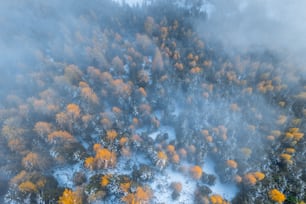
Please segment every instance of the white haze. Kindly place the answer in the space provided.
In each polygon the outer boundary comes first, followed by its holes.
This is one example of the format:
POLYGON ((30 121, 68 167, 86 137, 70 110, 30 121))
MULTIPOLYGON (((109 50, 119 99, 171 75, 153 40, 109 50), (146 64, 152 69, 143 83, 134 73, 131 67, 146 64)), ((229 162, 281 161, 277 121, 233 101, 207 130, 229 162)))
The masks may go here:
POLYGON ((301 62, 305 63, 304 54, 306 47, 306 15, 305 11, 306 5, 306 1, 296 0, 234 0, 230 1, 226 0, 211 0, 209 4, 213 5, 214 9, 210 10, 208 21, 203 22, 203 21, 198 24, 199 31, 203 33, 207 39, 221 42, 225 48, 243 51, 256 48, 265 49, 269 49, 294 56, 301 62))

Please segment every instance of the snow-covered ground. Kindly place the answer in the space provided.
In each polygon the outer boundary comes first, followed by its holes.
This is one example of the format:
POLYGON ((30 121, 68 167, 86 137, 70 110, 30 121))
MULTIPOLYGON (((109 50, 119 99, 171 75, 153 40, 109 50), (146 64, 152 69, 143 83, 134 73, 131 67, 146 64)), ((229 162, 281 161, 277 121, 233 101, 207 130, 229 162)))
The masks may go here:
POLYGON ((237 186, 233 183, 221 183, 219 177, 216 173, 214 169, 215 168, 215 164, 213 160, 211 158, 207 157, 208 158, 205 158, 203 167, 202 168, 205 173, 212 174, 216 176, 216 181, 215 185, 211 186, 210 187, 210 188, 213 192, 218 194, 222 196, 228 200, 230 200, 234 198, 238 191, 238 190, 237 186))
POLYGON ((181 192, 179 197, 178 198, 175 202, 179 204, 181 204, 192 203, 194 199, 194 194, 196 187, 196 183, 190 177, 186 176, 185 176, 181 173, 172 171, 169 167, 165 171, 155 176, 156 177, 150 185, 154 193, 154 203, 172 203, 174 202, 171 196, 171 195, 173 191, 170 186, 172 182, 180 182, 182 185, 182 192, 181 192))
POLYGON ((71 166, 58 168, 54 169, 53 173, 54 179, 55 177, 59 184, 59 185, 66 188, 70 188, 72 189, 74 188, 73 177, 75 172, 79 172, 81 170, 82 166, 82 162, 81 162, 71 166))
MULTIPOLYGON (((154 203, 172 203, 174 202, 171 196, 173 191, 170 186, 172 182, 180 182, 182 185, 182 191, 177 199, 175 203, 181 204, 192 203, 194 199, 194 193, 196 189, 196 181, 189 176, 179 172, 174 171, 169 167, 159 174, 156 175, 154 179, 150 185, 154 193, 154 203)), ((219 178, 214 169, 214 162, 209 158, 207 158, 203 167, 204 172, 215 175, 217 177, 215 185, 209 187, 212 191, 213 194, 217 194, 221 195, 224 199, 230 200, 234 198, 238 191, 237 186, 233 183, 221 183, 219 178)))
MULTIPOLYGON (((154 203, 172 203, 174 202, 171 196, 173 191, 170 186, 172 182, 180 182, 182 185, 182 191, 179 196, 175 202, 179 204, 192 203, 194 198, 194 193, 196 189, 196 181, 189 176, 177 171, 172 170, 170 166, 161 172, 156 174, 150 185, 154 193, 154 197, 153 199, 154 203)), ((237 186, 233 183, 221 183, 219 178, 214 169, 215 163, 210 157, 206 158, 202 167, 204 173, 212 174, 216 176, 216 181, 215 185, 209 186, 213 193, 221 195, 224 199, 230 200, 235 197, 238 191, 237 186)), ((72 166, 58 168, 54 170, 53 175, 57 180, 60 186, 68 188, 74 189, 73 178, 74 173, 80 171, 82 168, 82 161, 72 166)), ((116 168, 107 170, 108 173, 121 174, 130 174, 132 169, 126 169, 127 160, 124 157, 118 160, 116 168)), ((132 160, 130 164, 148 164, 148 160, 142 156, 144 155, 133 155, 131 159, 132 160)), ((91 174, 88 169, 87 176, 89 178, 91 174)), ((151 134, 158 134, 158 132, 155 132, 151 134)))
MULTIPOLYGON (((179 203, 190 203, 194 197, 194 193, 196 189, 196 181, 192 180, 189 175, 183 175, 182 173, 174 171, 168 166, 163 172, 155 176, 155 177, 151 184, 154 193, 154 197, 155 203, 169 203, 173 202, 172 197, 171 199, 171 194, 173 190, 169 187, 172 182, 179 182, 182 184, 183 188, 182 192, 180 196, 176 202, 179 203)), ((212 174, 216 176, 216 180, 215 184, 208 187, 212 190, 213 194, 217 194, 221 195, 224 199, 230 200, 234 198, 238 191, 237 186, 233 183, 221 183, 218 175, 215 170, 215 163, 211 158, 207 157, 204 161, 204 165, 202 167, 203 171, 208 174, 212 174)), ((168 133, 169 140, 175 139, 175 132, 173 128, 168 126, 161 126, 158 130, 151 133, 148 135, 154 140, 159 134, 168 133)))

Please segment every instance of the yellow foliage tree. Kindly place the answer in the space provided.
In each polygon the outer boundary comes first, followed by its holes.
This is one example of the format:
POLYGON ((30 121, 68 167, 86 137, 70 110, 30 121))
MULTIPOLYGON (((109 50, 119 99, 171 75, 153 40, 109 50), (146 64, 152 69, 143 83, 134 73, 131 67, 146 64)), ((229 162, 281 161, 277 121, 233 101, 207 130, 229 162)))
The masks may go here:
POLYGON ((32 193, 37 191, 37 188, 35 184, 29 181, 24 181, 26 182, 21 182, 23 183, 19 184, 18 188, 21 192, 28 193, 32 193))
POLYGON ((155 54, 155 55, 153 59, 152 66, 152 70, 155 71, 159 71, 163 70, 164 64, 162 56, 160 50, 157 48, 156 47, 155 54))
POLYGON ((72 191, 68 189, 65 189, 63 193, 60 197, 58 201, 59 204, 82 204, 82 198, 77 193, 72 191))
POLYGON ((27 154, 22 160, 22 164, 24 168, 31 170, 34 168, 39 167, 41 163, 40 159, 38 154, 31 152, 27 154))
POLYGON ((52 129, 52 125, 50 123, 46 122, 37 122, 35 125, 34 129, 33 129, 39 136, 43 138, 44 137, 50 133, 52 129))
POLYGON ((96 154, 95 153, 95 157, 89 157, 85 159, 84 166, 92 170, 96 168, 101 169, 99 168, 104 168, 104 169, 112 167, 114 167, 116 163, 116 153, 104 148, 99 144, 94 144, 93 148, 96 154))
POLYGON ((201 178, 202 176, 202 169, 201 167, 196 165, 196 166, 191 167, 190 169, 190 173, 193 178, 197 180, 201 178))
POLYGON ((106 187, 108 185, 110 181, 111 175, 103 175, 101 179, 100 183, 102 187, 106 187))
POLYGON ((114 130, 108 130, 106 133, 107 139, 111 141, 113 141, 117 136, 118 135, 116 131, 114 130))
POLYGON ((80 109, 78 105, 74 104, 68 104, 66 108, 67 116, 68 114, 69 118, 73 120, 74 121, 80 117, 80 109))
POLYGON ((237 162, 234 160, 227 160, 227 165, 232 168, 236 169, 238 166, 237 162))
POLYGON ((268 194, 269 198, 273 201, 275 202, 282 203, 286 200, 286 196, 282 193, 276 189, 273 189, 269 191, 268 194))
POLYGON ((81 97, 85 99, 87 101, 93 104, 98 104, 99 102, 99 100, 97 96, 93 90, 88 86, 89 87, 85 87, 81 88, 81 97))
POLYGON ((210 196, 210 200, 212 204, 227 204, 229 203, 225 200, 223 200, 222 196, 218 195, 219 194, 215 194, 210 196))
POLYGON ((76 141, 75 139, 69 132, 65 131, 55 131, 51 133, 48 136, 48 141, 54 144, 56 144, 58 141, 71 143, 76 141))
POLYGON ((244 175, 243 179, 244 183, 251 185, 254 185, 259 181, 263 180, 265 178, 265 174, 261 172, 257 172, 259 171, 255 172, 252 172, 248 173, 245 175, 244 175))
POLYGON ((145 187, 144 188, 140 187, 137 187, 136 191, 133 195, 133 193, 130 193, 122 198, 122 201, 126 203, 127 204, 141 204, 148 203, 152 197, 152 193, 150 189, 145 187))

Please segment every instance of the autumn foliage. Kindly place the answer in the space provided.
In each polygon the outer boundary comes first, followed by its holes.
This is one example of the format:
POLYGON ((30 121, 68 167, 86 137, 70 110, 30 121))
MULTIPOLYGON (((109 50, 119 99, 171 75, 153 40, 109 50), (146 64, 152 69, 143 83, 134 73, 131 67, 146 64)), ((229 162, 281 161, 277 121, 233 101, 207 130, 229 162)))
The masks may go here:
POLYGON ((55 131, 51 133, 48 136, 48 141, 53 144, 57 144, 61 142, 68 143, 76 142, 75 138, 68 132, 66 131, 55 131))
POLYGON ((210 199, 211 204, 229 204, 229 202, 228 202, 222 198, 223 197, 217 194, 212 194, 214 195, 211 195, 209 199, 210 199))
POLYGON ((273 189, 269 191, 268 195, 271 200, 278 203, 282 203, 286 200, 286 196, 282 193, 276 189, 273 189))
POLYGON ((202 169, 201 167, 196 165, 196 166, 191 167, 190 169, 190 173, 192 177, 193 178, 197 180, 199 180, 202 176, 202 169))
POLYGON ((105 148, 101 148, 103 147, 99 144, 95 144, 93 148, 96 154, 95 153, 95 157, 88 157, 85 159, 84 166, 92 170, 95 169, 101 169, 111 168, 115 166, 116 164, 116 153, 109 150, 105 148))
POLYGON ((236 161, 234 160, 227 160, 227 165, 232 168, 235 169, 239 166, 238 165, 236 161))
POLYGON ((62 195, 62 196, 59 197, 58 203, 61 204, 82 204, 82 200, 80 196, 75 192, 68 189, 65 189, 62 195))
POLYGON ((134 193, 130 193, 122 198, 122 201, 126 203, 127 204, 140 204, 149 203, 149 202, 152 197, 152 193, 150 189, 146 187, 137 187, 136 192, 134 193))
POLYGON ((254 185, 259 181, 263 180, 265 178, 265 174, 261 172, 251 172, 246 174, 245 174, 243 178, 244 183, 251 185, 254 185))

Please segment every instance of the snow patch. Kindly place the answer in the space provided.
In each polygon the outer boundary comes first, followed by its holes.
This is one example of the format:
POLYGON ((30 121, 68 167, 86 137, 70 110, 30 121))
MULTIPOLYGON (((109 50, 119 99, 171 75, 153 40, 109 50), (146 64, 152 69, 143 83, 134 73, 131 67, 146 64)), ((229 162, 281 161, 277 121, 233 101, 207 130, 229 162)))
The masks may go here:
POLYGON ((206 157, 204 161, 204 165, 202 168, 204 172, 208 174, 214 174, 212 175, 216 176, 216 181, 215 185, 209 186, 211 190, 215 193, 220 195, 224 198, 228 200, 232 200, 238 192, 238 190, 237 186, 233 183, 221 183, 218 175, 215 171, 215 164, 213 160, 209 157, 206 157))
POLYGON ((176 201, 174 202, 179 204, 192 203, 192 202, 194 198, 194 193, 196 189, 196 182, 191 180, 190 177, 182 175, 181 173, 173 171, 168 168, 163 172, 158 175, 155 175, 155 177, 150 186, 152 189, 154 193, 154 198, 153 196, 154 203, 158 204, 159 203, 173 203, 174 201, 171 196, 171 195, 173 191, 170 186, 172 182, 180 182, 182 185, 182 191, 176 201))
POLYGON ((73 177, 74 173, 80 171, 82 167, 82 163, 81 162, 74 165, 65 167, 62 167, 54 169, 53 175, 55 179, 56 179, 59 184, 59 186, 66 187, 64 188, 69 188, 73 189, 74 185, 73 181, 73 177))

